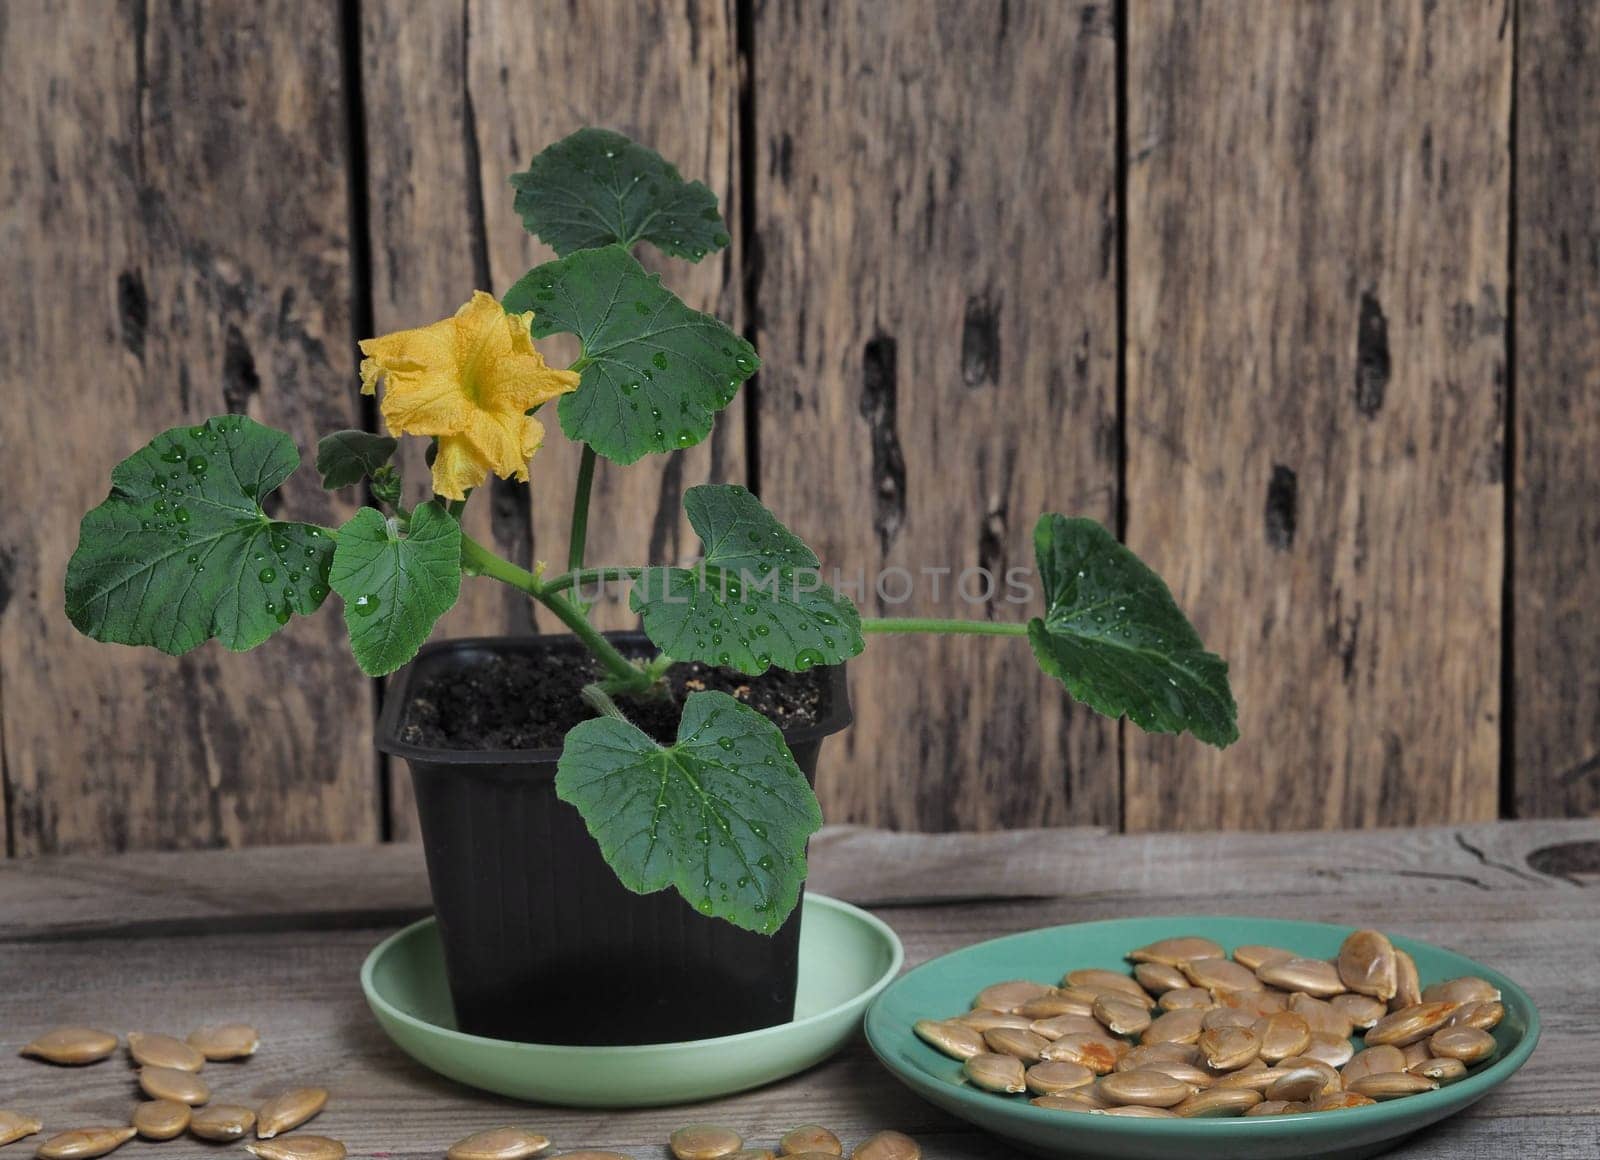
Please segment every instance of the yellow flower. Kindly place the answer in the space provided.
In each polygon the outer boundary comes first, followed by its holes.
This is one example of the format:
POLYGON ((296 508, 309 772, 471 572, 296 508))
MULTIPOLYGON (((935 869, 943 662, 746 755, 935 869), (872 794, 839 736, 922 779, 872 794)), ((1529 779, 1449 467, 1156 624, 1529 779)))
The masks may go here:
POLYGON ((381 407, 390 434, 437 436, 438 448, 432 471, 434 493, 447 499, 464 499, 468 490, 484 483, 490 470, 502 478, 528 479, 528 461, 543 442, 544 426, 525 411, 578 388, 579 374, 548 367, 530 337, 531 314, 508 314, 494 297, 479 290, 453 317, 430 325, 361 341, 362 393, 372 395, 381 377, 386 381, 381 407))

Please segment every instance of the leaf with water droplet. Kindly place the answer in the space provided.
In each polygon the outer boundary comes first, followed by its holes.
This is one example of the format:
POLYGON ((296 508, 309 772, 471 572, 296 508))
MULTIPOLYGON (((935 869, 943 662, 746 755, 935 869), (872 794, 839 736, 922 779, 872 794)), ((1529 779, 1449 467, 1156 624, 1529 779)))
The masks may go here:
POLYGON ((814 665, 839 663, 863 650, 859 615, 852 602, 828 587, 815 554, 747 490, 737 485, 701 485, 687 490, 684 511, 703 542, 704 562, 697 568, 655 567, 644 570, 632 589, 631 604, 643 617, 645 631, 659 648, 673 657, 728 666, 755 676, 774 664, 797 672, 814 665), (725 621, 765 614, 753 629, 762 646, 757 653, 746 634, 727 642, 719 632, 725 621))
POLYGON ((615 243, 630 247, 643 240, 671 255, 696 262, 729 242, 714 192, 701 182, 687 182, 662 156, 613 131, 585 128, 552 145, 535 157, 527 170, 512 177, 515 209, 527 228, 561 255, 615 243))
POLYGON ((568 733, 558 765, 556 795, 576 807, 622 884, 640 894, 673 887, 702 913, 714 913, 743 928, 770 933, 795 907, 804 875, 804 844, 821 825, 821 809, 776 726, 761 714, 721 692, 696 692, 687 697, 675 743, 665 747, 628 722, 608 717, 581 722, 568 733))
POLYGON ((1042 670, 1062 681, 1072 696, 1108 717, 1127 716, 1149 732, 1188 732, 1219 748, 1237 739, 1237 710, 1227 676, 1227 662, 1209 652, 1160 577, 1096 521, 1047 513, 1038 520, 1034 535, 1039 572, 1045 590, 1046 614, 1029 622, 1029 640, 1042 670))
POLYGON ((437 500, 417 506, 404 533, 374 508, 363 508, 341 529, 328 583, 345 600, 345 619, 353 653, 363 670, 373 677, 390 673, 411 659, 426 640, 438 618, 457 600, 461 573, 461 536, 459 524, 437 500))
MULTIPOLYGON (((281 627, 280 607, 268 612, 257 591, 241 591, 241 583, 254 586, 252 560, 275 539, 307 548, 313 555, 312 579, 321 580, 331 561, 333 545, 310 525, 270 520, 256 500, 270 495, 299 465, 299 455, 290 436, 240 416, 223 416, 196 427, 171 428, 112 469, 110 496, 82 519, 78 546, 68 566, 65 585, 67 614, 77 629, 98 640, 153 647, 178 655, 213 637, 235 652, 258 646, 281 627), (175 460, 171 450, 193 440, 198 429, 207 442, 206 470, 165 474, 161 464, 175 460), (181 507, 162 498, 180 480, 181 507), (170 511, 172 518, 151 520, 150 513, 170 511)), ((309 613, 319 606, 308 585, 298 608, 309 613)))
POLYGON ((710 431, 717 413, 735 397, 723 384, 744 382, 760 365, 753 348, 717 318, 693 310, 665 288, 620 245, 580 251, 531 271, 505 294, 504 305, 512 311, 536 310, 531 332, 536 339, 567 332, 578 336, 585 361, 578 390, 562 397, 558 411, 564 433, 617 463, 630 464, 646 454, 700 443, 710 431), (557 301, 547 306, 534 302, 531 289, 547 278, 558 286, 557 301), (661 415, 674 414, 675 439, 655 438, 661 415), (618 301, 644 301, 650 313, 615 308, 618 301), (648 409, 649 419, 624 404, 624 396, 634 396, 648 409), (728 357, 720 353, 723 347, 735 351, 736 375, 729 381, 728 357))

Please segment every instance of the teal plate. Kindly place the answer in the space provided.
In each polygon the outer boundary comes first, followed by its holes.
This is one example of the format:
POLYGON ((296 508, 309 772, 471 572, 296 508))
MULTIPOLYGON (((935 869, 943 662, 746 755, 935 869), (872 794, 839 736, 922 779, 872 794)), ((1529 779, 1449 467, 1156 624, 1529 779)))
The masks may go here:
POLYGON ((1478 975, 1500 987, 1507 1015, 1495 1032, 1498 1054, 1457 1083, 1434 1091, 1367 1107, 1296 1115, 1194 1120, 1121 1118, 1037 1108, 1024 1097, 987 1094, 966 1084, 961 1065, 926 1045, 912 1033, 916 1019, 959 1014, 985 985, 1008 979, 1028 979, 1056 985, 1069 969, 1097 967, 1127 971, 1126 951, 1168 936, 1194 934, 1209 937, 1228 948, 1246 944, 1278 945, 1314 957, 1332 958, 1352 928, 1315 923, 1243 917, 1186 916, 1102 921, 1042 929, 971 946, 920 966, 891 985, 867 1012, 866 1031, 871 1048, 894 1074, 931 1103, 1040 1155, 1128 1160, 1349 1160, 1374 1155, 1478 1100, 1520 1068, 1536 1046, 1540 1031, 1539 1015, 1526 992, 1503 975, 1451 951, 1396 936, 1392 941, 1414 957, 1424 985, 1461 975, 1478 975))
POLYGON ((456 1030, 435 919, 425 919, 388 938, 370 953, 361 971, 362 989, 381 1026, 394 1042, 424 1066, 464 1084, 523 1100, 569 1106, 622 1107, 658 1106, 702 1100, 766 1084, 814 1065, 844 1046, 855 1034, 867 1005, 889 984, 903 965, 903 949, 895 933, 875 916, 831 898, 807 893, 803 903, 796 1016, 791 1022, 747 1033, 695 1041, 632 1046, 586 1047, 521 1043, 469 1035, 456 1030))

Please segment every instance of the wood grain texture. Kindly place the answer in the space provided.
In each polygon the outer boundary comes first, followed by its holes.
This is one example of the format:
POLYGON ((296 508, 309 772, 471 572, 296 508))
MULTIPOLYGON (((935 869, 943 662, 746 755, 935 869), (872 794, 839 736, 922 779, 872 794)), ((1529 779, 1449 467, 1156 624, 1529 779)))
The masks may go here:
MULTIPOLYGON (((82 639, 63 616, 62 580, 81 514, 105 496, 111 466, 168 426, 232 410, 288 430, 303 450, 326 428, 352 425, 346 174, 337 22, 332 8, 292 3, 142 5, 9 3, 0 17, 0 132, 11 159, 0 176, 0 241, 8 271, 0 289, 0 492, 7 500, 0 514, 0 670, 4 670, 5 760, 17 853, 275 841, 369 840, 377 835, 377 787, 369 742, 370 688, 348 657, 337 612, 295 623, 252 656, 230 656, 212 644, 177 662, 154 651, 116 648, 82 639)), ((336 525, 350 512, 303 471, 278 492, 284 513, 336 525)))
MULTIPOLYGON (((542 6, 536 13, 511 0, 474 0, 456 7, 419 0, 373 0, 362 8, 375 320, 380 332, 445 316, 476 286, 502 292, 531 267, 555 255, 522 230, 508 179, 544 147, 585 124, 612 127, 662 151, 690 180, 703 180, 718 193, 735 242, 697 267, 641 251, 641 260, 691 305, 740 326, 736 35, 732 0, 691 4, 542 6)), ((694 483, 745 480, 743 404, 738 400, 722 414, 708 441, 697 448, 619 468, 600 461, 593 490, 587 556, 589 563, 671 562, 695 555, 699 547, 681 514, 681 493, 694 483)), ((534 461, 531 488, 496 481, 468 504, 468 533, 527 566, 541 560, 564 571, 579 447, 565 440, 552 407, 545 417, 547 442, 534 461)), ((467 581, 460 603, 435 632, 437 637, 533 631, 530 603, 492 581, 467 581)), ((396 837, 415 837, 414 803, 403 763, 394 764, 390 814, 396 837)), ((622 588, 611 588, 594 616, 604 627, 634 627, 622 588)), ((575 342, 562 336, 543 344, 553 364, 564 365, 577 355, 575 342)), ((407 467, 419 493, 427 472, 418 447, 407 447, 407 467)), ((565 630, 543 617, 545 630, 565 630)))
POLYGON ((1512 556, 1514 798, 1518 816, 1600 813, 1600 608, 1594 600, 1595 575, 1600 574, 1600 10, 1591 5, 1529 0, 1518 7, 1515 378, 1512 556))
POLYGON ((1130 544, 1167 578, 1209 645, 1230 660, 1243 740, 1220 755, 1191 741, 1128 734, 1125 781, 1128 827, 1326 827, 1492 818, 1497 810, 1511 44, 1504 0, 1472 0, 1444 7, 1423 3, 1189 5, 1135 0, 1129 12, 1127 475, 1130 544))
MULTIPOLYGON (((816 4, 769 0, 754 6, 756 201, 762 272, 758 295, 760 482, 763 498, 811 545, 869 615, 933 615, 1022 620, 1032 605, 1007 602, 1006 571, 1032 567, 1031 525, 1043 510, 1116 518, 1114 44, 1107 7, 1072 3, 816 4), (985 603, 979 567, 995 576, 995 598, 985 603)), ((866 656, 850 662, 856 726, 828 750, 817 786, 829 819, 935 829, 1117 820, 1116 727, 1073 705, 1038 671, 1020 640, 873 638, 866 656)))
MULTIPOLYGON (((513 1105, 433 1076, 386 1042, 366 1009, 357 985, 360 961, 383 933, 381 910, 425 892, 414 848, 391 846, 371 856, 354 847, 30 860, 0 868, 0 1090, 52 1123, 120 1120, 132 1095, 125 1069, 108 1063, 71 1077, 17 1056, 15 1049, 38 1029, 71 1020, 122 1030, 248 1017, 263 1030, 263 1048, 249 1063, 216 1071, 217 1098, 252 1104, 287 1086, 315 1081, 334 1093, 316 1129, 346 1141, 355 1155, 436 1156, 453 1140, 506 1118, 513 1105), (343 883, 342 899, 307 894, 299 885, 318 876, 343 883)), ((1586 1032, 1600 1016, 1600 979, 1590 967, 1600 944, 1593 889, 1541 876, 1488 870, 1453 842, 1456 835, 1508 866, 1552 842, 1600 841, 1600 822, 1529 822, 1503 825, 1304 836, 1313 845, 1296 863, 1290 834, 1098 836, 1081 831, 929 836, 831 828, 815 844, 816 877, 836 893, 862 901, 892 895, 907 881, 940 881, 953 891, 944 903, 878 908, 905 943, 908 966, 980 940, 1041 925, 1140 914, 1195 913, 1203 897, 1218 910, 1370 923, 1374 896, 1385 898, 1385 927, 1464 951, 1505 971, 1528 988, 1546 1017, 1546 1037, 1526 1068, 1490 1097, 1391 1153, 1412 1160, 1497 1154, 1511 1143, 1560 1160, 1589 1160, 1600 1121, 1586 1032), (1478 881, 1448 874, 1388 880, 1315 867, 1459 868, 1462 854, 1477 867, 1478 881), (1015 898, 982 902, 1001 866, 1015 898), (1123 865, 1172 868, 1167 875, 1125 875, 1099 891, 1123 865), (972 880, 948 873, 956 849, 981 872, 972 880), (1259 882, 1291 874, 1288 890, 1262 892, 1259 882)), ((689 1118, 726 1123, 766 1144, 800 1119, 827 1123, 853 1144, 871 1131, 893 1126, 919 1137, 930 1160, 1000 1160, 1014 1151, 924 1104, 890 1077, 859 1041, 828 1063, 768 1088, 682 1110, 592 1111, 540 1108, 535 1122, 564 1148, 590 1144, 664 1160, 666 1135, 689 1118)), ((176 1140, 174 1156, 201 1156, 203 1146, 176 1140)))

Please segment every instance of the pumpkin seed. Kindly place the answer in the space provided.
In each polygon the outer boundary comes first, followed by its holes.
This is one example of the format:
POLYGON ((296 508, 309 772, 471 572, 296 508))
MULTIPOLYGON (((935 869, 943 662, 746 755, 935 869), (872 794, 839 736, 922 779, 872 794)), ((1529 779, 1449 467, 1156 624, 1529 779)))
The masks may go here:
POLYGON ((1021 1060, 1011 1055, 986 1053, 974 1056, 965 1061, 964 1070, 967 1077, 975 1086, 991 1092, 1020 1093, 1026 1091, 1025 1069, 1021 1060))
POLYGON ((1351 1081, 1369 1075, 1405 1071, 1407 1066, 1403 1051, 1391 1045, 1376 1045, 1358 1052, 1341 1071, 1347 1088, 1351 1081))
POLYGON ((1163 1012, 1188 1009, 1207 1010, 1216 1008, 1216 1002, 1209 990, 1185 985, 1165 992, 1159 997, 1158 1006, 1163 1012))
POLYGON ((1134 979, 1114 971, 1098 968, 1085 968, 1069 971, 1063 979, 1063 987, 1085 989, 1106 988, 1125 993, 1136 1002, 1147 1004, 1151 1001, 1148 992, 1134 979))
POLYGON ((52 1030, 32 1040, 21 1049, 21 1055, 36 1057, 58 1065, 79 1066, 95 1063, 108 1057, 114 1052, 118 1044, 117 1036, 93 1028, 77 1027, 60 1027, 52 1030))
POLYGON ((454 1143, 447 1151, 447 1160, 523 1160, 547 1151, 551 1145, 549 1138, 524 1127, 508 1125, 474 1133, 454 1143))
POLYGON ((1293 1101, 1308 1100, 1325 1092, 1329 1086, 1328 1073, 1333 1075, 1332 1083, 1336 1086, 1340 1083, 1337 1073, 1330 1068, 1305 1065, 1272 1069, 1279 1073, 1265 1089, 1266 1098, 1293 1101))
POLYGON ((882 1131, 859 1144, 852 1152, 852 1160, 921 1160, 922 1152, 919 1145, 910 1137, 896 1131, 882 1131))
POLYGON ((1012 1013, 1028 1001, 1050 993, 1055 989, 1046 985, 1024 980, 1014 980, 991 985, 980 992, 974 1004, 974 1008, 998 1011, 1004 1013, 1012 1013))
POLYGON ((1405 1072, 1385 1072, 1356 1079, 1348 1085, 1348 1090, 1367 1096, 1376 1101, 1383 1101, 1434 1090, 1439 1087, 1439 1083, 1426 1077, 1405 1072))
POLYGON ((1422 1002, 1446 1001, 1459 1004, 1496 1001, 1502 998, 1500 990, 1488 981, 1476 976, 1463 976, 1431 985, 1422 991, 1422 1002))
POLYGON ((1050 1043, 1041 1053, 1041 1059, 1048 1061, 1066 1061, 1080 1064, 1101 1075, 1111 1072, 1121 1056, 1127 1052, 1128 1045, 1102 1034, 1084 1033, 1075 1033, 1065 1035, 1050 1043))
POLYGON ((1322 960, 1303 958, 1294 958, 1266 963, 1254 973, 1261 982, 1293 992, 1300 992, 1320 998, 1327 998, 1348 990, 1335 965, 1322 960))
POLYGON ((220 1061, 247 1058, 255 1053, 259 1045, 259 1035, 255 1028, 247 1024, 235 1023, 203 1027, 187 1035, 187 1042, 201 1052, 207 1060, 220 1061))
POLYGON ((38 1146, 35 1155, 43 1160, 85 1160, 106 1155, 136 1135, 135 1128, 118 1126, 75 1129, 53 1135, 38 1146))
POLYGON ((1286 1010, 1288 995, 1276 990, 1269 990, 1257 981, 1261 989, 1253 991, 1215 990, 1213 997, 1219 1007, 1244 1011, 1256 1017, 1262 1017, 1286 1010))
POLYGON ((958 1017, 951 1021, 971 1028, 980 1035, 998 1027, 1011 1027, 1024 1030, 1031 1028, 1033 1019, 1018 1014, 976 1010, 958 1017))
POLYGON ((1353 932, 1342 943, 1337 960, 1337 972, 1348 989, 1386 1001, 1395 997, 1397 982, 1397 963, 1395 949, 1387 936, 1376 930, 1366 929, 1353 932))
POLYGON ((956 1059, 965 1059, 987 1050, 983 1036, 971 1028, 958 1023, 925 1019, 917 1022, 913 1029, 918 1037, 946 1055, 956 1059))
POLYGON ((1450 1016, 1446 1026, 1466 1026, 1489 1032, 1503 1020, 1505 1013, 1504 1005, 1498 1001, 1475 1001, 1465 1003, 1450 1016))
POLYGON ((1196 1043, 1203 1029, 1203 1013, 1193 1009, 1182 1009, 1167 1012, 1156 1018, 1140 1035, 1140 1043, 1149 1044, 1166 1042, 1187 1043, 1196 1043))
POLYGON ((997 1028, 984 1034, 983 1038, 989 1051, 1014 1057, 1026 1063, 1036 1063, 1040 1061, 1044 1049, 1050 1045, 1051 1041, 1031 1031, 1008 1028, 997 1028))
POLYGON ((1467 1064, 1459 1058, 1447 1057, 1431 1057, 1405 1069, 1410 1073, 1434 1080, 1442 1086, 1455 1082, 1465 1077, 1468 1071, 1467 1064))
POLYGON ((186 1042, 164 1034, 130 1032, 127 1036, 129 1055, 139 1065, 168 1068, 192 1073, 199 1072, 206 1062, 206 1057, 200 1050, 186 1042))
POLYGON ((1270 1100, 1265 1099, 1245 1112, 1246 1116, 1254 1116, 1296 1114, 1307 1110, 1305 1106, 1296 1101, 1270 1100))
POLYGON ((1407 1045, 1401 1049, 1406 1070, 1433 1057, 1427 1038, 1407 1045))
POLYGON ((1220 1027, 1202 1031, 1197 1041, 1206 1065, 1216 1071, 1236 1070, 1260 1056, 1262 1042, 1261 1037, 1252 1029, 1240 1027, 1220 1027))
POLYGON ((1097 1093, 1111 1104, 1169 1108, 1182 1102, 1192 1095, 1189 1085, 1161 1072, 1141 1069, 1111 1074, 1100 1080, 1097 1086, 1097 1093))
POLYGON ((1174 1062, 1197 1065, 1201 1057, 1198 1045, 1166 1042, 1152 1044, 1135 1046, 1118 1060, 1115 1069, 1119 1071, 1136 1069, 1164 1062, 1174 1062))
POLYGON ((1109 995, 1101 995, 1094 1004, 1093 1014, 1106 1028, 1118 1035, 1136 1035, 1151 1025, 1152 1019, 1149 1010, 1141 1004, 1109 995))
POLYGON ((1212 1086, 1216 1076, 1195 1064, 1172 1060, 1156 1060, 1147 1064, 1141 1069, 1126 1069, 1130 1070, 1149 1070, 1163 1073, 1188 1085, 1193 1092, 1212 1086))
POLYGON ((1338 1091, 1325 1093, 1311 1100, 1306 1110, 1315 1112, 1337 1110, 1371 1105, 1377 1102, 1373 1098, 1353 1091, 1338 1091))
POLYGON ((251 1109, 235 1105, 214 1104, 193 1112, 190 1121, 190 1132, 201 1139, 213 1141, 232 1141, 244 1137, 256 1123, 256 1113, 251 1109))
POLYGON ((1289 1010, 1305 1019, 1314 1036, 1320 1033, 1348 1040, 1355 1029, 1349 1017, 1329 1002, 1305 993, 1297 993, 1289 997, 1289 1010))
POLYGON ((1317 1031, 1313 1031, 1311 1041, 1301 1054, 1338 1069, 1345 1066, 1354 1056, 1354 1049, 1348 1038, 1317 1031))
POLYGON ((1119 1105, 1098 1110, 1095 1114, 1131 1118, 1177 1118, 1176 1113, 1167 1108, 1141 1105, 1119 1105))
POLYGON ((1474 1064, 1490 1058, 1497 1049, 1496 1040, 1487 1032, 1467 1025, 1441 1028, 1427 1040, 1432 1056, 1457 1059, 1469 1064, 1474 1064))
POLYGON ((1406 952, 1396 948, 1396 991, 1389 1003, 1391 1010, 1397 1010, 1409 1006, 1414 1006, 1422 1003, 1420 976, 1414 959, 1406 952))
POLYGON ((686 1125, 674 1131, 669 1139, 669 1148, 678 1160, 713 1160, 730 1155, 743 1147, 742 1137, 731 1129, 721 1125, 704 1123, 686 1125))
POLYGON ((1241 1115, 1263 1101, 1259 1092, 1243 1088, 1229 1089, 1212 1089, 1198 1092, 1174 1107, 1173 1111, 1179 1116, 1187 1118, 1217 1118, 1241 1115))
MULTIPOLYGON (((1321 1075, 1323 1082, 1319 1094, 1342 1089, 1342 1077, 1337 1069, 1313 1057, 1301 1055, 1287 1058, 1278 1064, 1279 1069, 1290 1071, 1312 1070, 1321 1075)), ((1275 1098, 1288 1098, 1283 1095, 1275 1098)))
POLYGON ((193 1073, 170 1068, 148 1066, 140 1069, 137 1079, 141 1088, 152 1100, 170 1100, 191 1106, 199 1106, 207 1103, 211 1095, 207 1084, 193 1073))
POLYGON ((1291 1011, 1284 1011, 1266 1016, 1256 1028, 1261 1043, 1260 1056, 1269 1063, 1275 1063, 1287 1057, 1301 1054, 1310 1043, 1310 1026, 1304 1017, 1291 1011))
POLYGON ((1228 959, 1218 957, 1192 960, 1184 964, 1181 968, 1194 985, 1216 991, 1263 991, 1266 985, 1253 972, 1241 965, 1228 959))
POLYGON ((1205 1011, 1202 1017, 1202 1031, 1228 1027, 1243 1028, 1253 1028, 1262 1018, 1253 1012, 1224 1007, 1216 1007, 1205 1011))
POLYGON ((1104 1025, 1090 1015, 1067 1014, 1036 1021, 1030 1025, 1029 1029, 1049 1040, 1058 1039, 1067 1034, 1080 1033, 1104 1033, 1104 1025))
POLYGON ((1034 1106, 1059 1111, 1089 1113, 1101 1110, 1106 1106, 1102 1101, 1074 1091, 1035 1097, 1028 1101, 1034 1106))
POLYGON ((170 1100, 155 1100, 140 1103, 135 1109, 132 1118, 132 1123, 139 1135, 147 1139, 161 1141, 173 1139, 182 1134, 190 1125, 192 1114, 191 1108, 186 1104, 170 1100))
MULTIPOLYGON (((302 1125, 319 1113, 326 1104, 329 1094, 324 1088, 297 1088, 278 1094, 261 1105, 258 1111, 257 1137, 263 1139, 268 1139, 302 1125)), ((487 1158, 483 1160, 503 1160, 503 1158, 487 1158)), ((453 1160, 464 1160, 461 1156, 453 1160)))
POLYGON ((1366 1032, 1365 1041, 1368 1046, 1388 1044, 1402 1047, 1426 1038, 1442 1027, 1458 1006, 1455 1002, 1428 1002, 1391 1012, 1366 1032))
POLYGON ((1014 1014, 1030 1019, 1043 1019, 1069 1014, 1088 1016, 1092 1015, 1092 1007, 1096 996, 1092 993, 1075 989, 1053 990, 1048 994, 1040 996, 1021 1005, 1014 1014))
POLYGON ((1086 1087, 1094 1082, 1096 1073, 1083 1065, 1064 1060, 1040 1062, 1027 1069, 1025 1075, 1025 1085, 1028 1091, 1037 1095, 1048 1095, 1086 1087))
POLYGON ((1170 991, 1189 987, 1187 977, 1175 967, 1163 963, 1149 962, 1142 962, 1135 965, 1133 971, 1135 980, 1147 991, 1160 995, 1170 991))
POLYGON ((247 1143, 244 1149, 261 1160, 344 1160, 347 1150, 342 1142, 323 1136, 307 1134, 297 1134, 268 1141, 247 1143))
POLYGON ((1328 1004, 1346 1016, 1350 1021, 1354 1028, 1363 1029, 1370 1028, 1388 1012, 1386 1005, 1374 997, 1348 992, 1328 999, 1328 1004))
POLYGON ((1245 945, 1234 948, 1233 956, 1234 960, 1252 971, 1257 971, 1268 963, 1290 960, 1298 957, 1295 952, 1283 948, 1261 945, 1245 945))
POLYGON ((809 1124, 792 1129, 781 1138, 778 1148, 781 1154, 787 1156, 809 1152, 837 1156, 843 1156, 843 1145, 834 1133, 821 1125, 809 1124))
POLYGON ((1258 1060, 1252 1064, 1219 1077, 1213 1082, 1213 1087, 1226 1089, 1243 1088, 1260 1092, 1264 1092, 1287 1074, 1284 1069, 1266 1066, 1258 1060))
POLYGON ((20 1112, 9 1110, 0 1110, 0 1147, 38 1132, 42 1129, 42 1122, 37 1118, 20 1112))
POLYGON ((1181 969, 1190 961, 1203 958, 1222 958, 1225 954, 1224 948, 1212 940, 1198 936, 1180 936, 1160 940, 1129 952, 1127 958, 1135 962, 1155 962, 1181 969))

